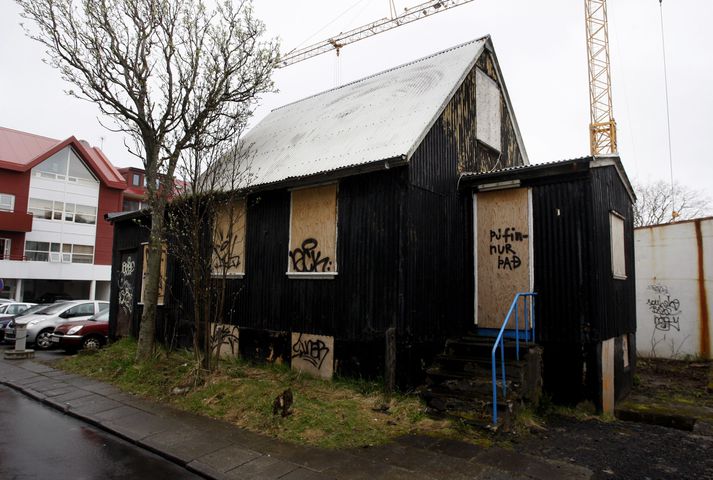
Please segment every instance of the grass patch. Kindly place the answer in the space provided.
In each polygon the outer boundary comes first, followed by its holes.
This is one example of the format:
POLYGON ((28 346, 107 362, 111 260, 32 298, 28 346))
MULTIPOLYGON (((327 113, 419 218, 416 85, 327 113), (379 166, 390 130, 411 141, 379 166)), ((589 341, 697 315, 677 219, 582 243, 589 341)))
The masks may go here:
POLYGON ((301 374, 281 365, 257 365, 241 360, 223 361, 217 371, 196 381, 198 370, 191 352, 158 352, 152 360, 142 364, 134 364, 136 341, 124 339, 91 355, 78 355, 61 360, 58 366, 68 371, 114 384, 124 391, 169 404, 180 409, 224 420, 244 428, 293 442, 328 448, 347 448, 381 444, 401 435, 415 433, 464 439, 479 443, 485 442, 483 435, 472 431, 464 432, 462 427, 450 421, 436 421, 425 416, 423 403, 414 395, 393 395, 387 412, 374 411, 385 402, 378 382, 343 378, 328 381, 301 374), (291 415, 284 418, 271 414, 274 398, 288 388, 292 390, 294 402, 291 415), (170 393, 178 389, 188 390, 178 395, 170 393))

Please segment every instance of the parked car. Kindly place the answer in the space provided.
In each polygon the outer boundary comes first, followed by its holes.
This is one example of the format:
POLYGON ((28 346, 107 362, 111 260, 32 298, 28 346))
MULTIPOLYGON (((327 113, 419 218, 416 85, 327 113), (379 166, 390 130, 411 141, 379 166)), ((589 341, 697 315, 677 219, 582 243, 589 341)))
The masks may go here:
POLYGON ((74 299, 68 294, 62 293, 45 293, 38 299, 38 303, 56 303, 62 301, 70 301, 74 299))
POLYGON ((36 305, 35 303, 17 302, 9 302, 0 304, 0 318, 3 318, 12 316, 16 316, 22 313, 31 307, 36 305))
POLYGON ((104 309, 98 314, 87 320, 62 324, 56 327, 50 339, 55 346, 69 352, 76 351, 80 349, 95 350, 106 344, 108 338, 109 328, 109 309, 104 309))
POLYGON ((0 304, 7 303, 9 303, 13 301, 9 299, 8 299, 0 298, 0 304))
MULTIPOLYGON (((45 308, 51 306, 51 304, 38 304, 40 305, 35 305, 25 310, 18 314, 11 315, 0 318, 0 342, 8 343, 10 341, 5 342, 5 330, 14 319, 26 315, 30 315, 38 312, 45 308)), ((14 322, 13 324, 11 328, 14 328, 14 322)))
MULTIPOLYGON (((109 306, 107 301, 77 300, 67 302, 57 303, 32 315, 18 317, 12 324, 25 324, 27 328, 26 341, 28 345, 34 344, 34 348, 42 350, 50 348, 52 344, 50 338, 55 327, 63 323, 73 322, 85 320, 109 306)), ((11 329, 9 324, 5 331, 5 339, 11 341, 15 341, 15 325, 11 329)))

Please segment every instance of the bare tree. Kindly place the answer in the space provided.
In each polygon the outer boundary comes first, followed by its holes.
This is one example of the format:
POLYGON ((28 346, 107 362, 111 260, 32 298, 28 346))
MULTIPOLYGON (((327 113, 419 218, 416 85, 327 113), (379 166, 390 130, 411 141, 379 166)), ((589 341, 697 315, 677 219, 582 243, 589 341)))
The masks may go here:
POLYGON ((192 150, 189 155, 182 156, 177 167, 177 174, 182 179, 179 197, 167 207, 167 218, 168 252, 180 266, 185 294, 173 300, 191 313, 194 325, 194 354, 204 370, 211 370, 211 357, 213 353, 217 363, 223 343, 231 340, 230 318, 233 313, 233 306, 239 292, 230 280, 242 271, 245 236, 246 203, 243 188, 249 184, 250 175, 248 149, 239 144, 226 149, 220 148, 192 150))
POLYGON ((712 206, 711 199, 700 192, 675 183, 672 190, 671 184, 664 181, 648 183, 635 183, 634 188, 637 198, 634 208, 634 227, 653 225, 675 221, 695 218, 711 214, 712 206))
POLYGON ((27 28, 28 35, 46 46, 47 62, 59 69, 63 78, 76 87, 69 94, 95 103, 114 124, 109 130, 123 132, 131 139, 130 152, 142 160, 145 167, 152 224, 148 252, 148 273, 136 360, 148 359, 153 352, 156 310, 159 288, 161 245, 165 233, 164 215, 178 160, 187 151, 215 148, 236 138, 258 95, 273 88, 270 76, 278 54, 278 46, 275 40, 263 41, 264 25, 254 17, 251 0, 219 0, 217 7, 209 9, 201 0, 16 0, 23 10, 22 17, 34 22, 34 28, 27 28))

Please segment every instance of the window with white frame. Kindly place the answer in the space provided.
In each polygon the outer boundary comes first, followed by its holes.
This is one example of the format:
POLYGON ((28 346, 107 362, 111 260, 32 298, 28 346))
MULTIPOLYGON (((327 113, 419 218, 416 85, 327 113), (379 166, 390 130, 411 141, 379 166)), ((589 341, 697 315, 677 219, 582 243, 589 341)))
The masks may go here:
POLYGON ((288 276, 292 278, 332 278, 337 273, 337 224, 337 183, 321 186, 297 189, 291 191, 290 234, 290 239, 288 257, 288 276))
POLYGON ((141 184, 141 182, 140 175, 135 173, 133 174, 132 175, 132 185, 135 186, 140 186, 141 184))
POLYGON ((33 174, 40 177, 71 182, 90 183, 97 183, 96 179, 89 169, 85 165, 71 147, 66 147, 53 155, 38 165, 33 170, 33 174))
POLYGON ((14 211, 15 196, 11 194, 0 193, 0 211, 7 211, 11 212, 14 211))
POLYGON ((624 220, 622 216, 617 213, 612 211, 609 216, 610 218, 610 232, 611 256, 612 274, 615 279, 626 279, 625 237, 624 234, 624 220))
POLYGON ((8 259, 10 258, 11 246, 11 239, 5 238, 0 238, 0 259, 8 259))
POLYGON ((30 198, 28 204, 28 211, 37 218, 86 224, 96 224, 97 212, 96 207, 57 201, 30 198))
POLYGON ((25 241, 25 256, 28 261, 43 261, 67 263, 82 263, 89 264, 93 263, 94 247, 87 245, 63 244, 52 242, 25 241))

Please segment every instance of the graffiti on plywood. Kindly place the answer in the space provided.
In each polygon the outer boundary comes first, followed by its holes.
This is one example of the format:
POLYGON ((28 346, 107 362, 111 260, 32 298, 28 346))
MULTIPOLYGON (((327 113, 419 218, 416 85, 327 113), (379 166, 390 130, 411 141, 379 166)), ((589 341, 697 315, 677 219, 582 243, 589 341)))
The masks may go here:
POLYGON ((220 358, 233 358, 238 355, 239 337, 239 331, 238 327, 231 325, 215 323, 211 323, 211 347, 214 355, 218 356, 220 358))
POLYGON ((133 308, 133 300, 134 296, 133 287, 133 275, 135 271, 135 262, 132 256, 127 256, 122 263, 120 273, 118 284, 118 305, 127 315, 131 315, 133 308))
POLYGON ((318 241, 313 238, 307 238, 302 242, 300 246, 289 252, 289 256, 292 262, 292 270, 296 272, 327 272, 331 270, 332 262, 329 256, 322 257, 322 253, 318 248, 318 241))
POLYGON ((333 351, 334 341, 333 337, 312 335, 295 332, 292 333, 292 368, 307 372, 325 378, 331 378, 333 371, 333 351))
POLYGON ((511 227, 505 228, 498 228, 495 230, 491 229, 489 233, 490 237, 489 253, 491 257, 497 257, 497 270, 514 270, 520 268, 523 263, 514 246, 526 241, 529 235, 511 227))

